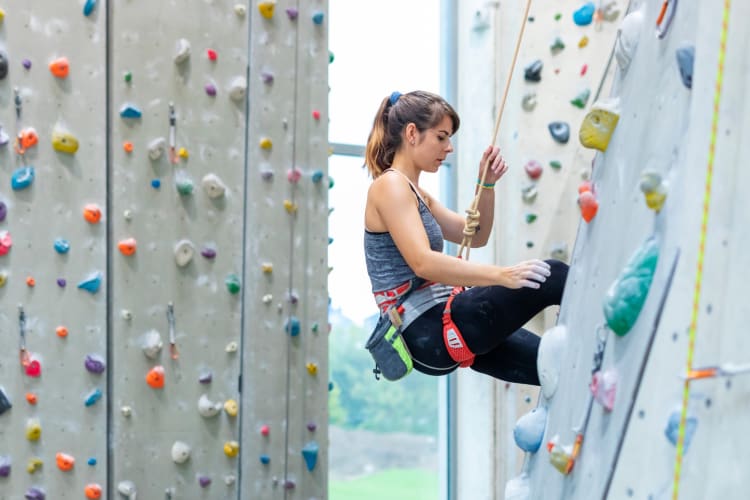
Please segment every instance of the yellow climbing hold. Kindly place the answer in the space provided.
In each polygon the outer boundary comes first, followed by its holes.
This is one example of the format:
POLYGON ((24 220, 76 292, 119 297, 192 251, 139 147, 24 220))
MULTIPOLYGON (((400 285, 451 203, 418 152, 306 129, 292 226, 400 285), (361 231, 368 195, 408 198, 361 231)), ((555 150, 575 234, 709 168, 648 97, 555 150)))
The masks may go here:
POLYGON ((318 367, 316 363, 309 362, 306 365, 307 370, 310 375, 316 375, 318 370, 318 367))
POLYGON ((3 271, 1 272, 0 273, 0 287, 2 287, 6 284, 8 276, 7 272, 3 271))
POLYGON ((641 176, 640 188, 644 194, 646 203, 648 207, 658 213, 662 208, 666 199, 667 193, 666 186, 660 174, 652 171, 644 171, 641 176))
POLYGON ((56 151, 70 154, 74 154, 78 149, 79 143, 76 137, 66 130, 56 127, 52 134, 52 143, 53 147, 56 151))
POLYGON ((187 159, 189 156, 189 154, 186 148, 182 147, 181 147, 178 152, 178 156, 183 159, 187 159))
POLYGON ((2 22, 3 21, 5 17, 5 13, 4 9, 0 8, 0 22, 2 22))
POLYGON ((30 459, 29 460, 27 464, 27 469, 28 473, 32 474, 41 468, 43 464, 43 461, 39 458, 35 457, 30 459))
POLYGON ((238 413, 239 409, 237 401, 233 400, 234 399, 230 399, 226 401, 224 405, 224 409, 228 416, 232 417, 236 417, 238 413))
POLYGON ((273 18, 276 1, 263 1, 258 3, 258 8, 260 13, 264 18, 269 19, 273 18))
POLYGON ((298 208, 297 204, 296 204, 290 200, 284 200, 284 207, 288 213, 292 214, 296 213, 298 208))
POLYGON ((239 443, 236 441, 229 441, 224 444, 224 452, 228 457, 232 458, 238 456, 239 450, 239 443))
POLYGON ((271 263, 266 262, 261 265, 262 272, 266 274, 269 274, 273 272, 273 264, 271 263))
POLYGON ((619 98, 615 98, 595 103, 592 108, 583 121, 579 133, 579 138, 581 143, 584 147, 596 149, 603 152, 606 152, 609 142, 619 120, 619 98))
POLYGON ((579 40, 578 45, 579 48, 583 48, 587 46, 589 42, 589 40, 588 36, 585 35, 579 40))
POLYGON ((272 142, 269 138, 265 137, 261 139, 259 144, 262 149, 266 150, 270 150, 272 147, 272 142))
POLYGON ((33 441, 37 441, 40 439, 42 430, 41 425, 38 419, 30 419, 27 425, 26 430, 26 436, 28 440, 33 441))

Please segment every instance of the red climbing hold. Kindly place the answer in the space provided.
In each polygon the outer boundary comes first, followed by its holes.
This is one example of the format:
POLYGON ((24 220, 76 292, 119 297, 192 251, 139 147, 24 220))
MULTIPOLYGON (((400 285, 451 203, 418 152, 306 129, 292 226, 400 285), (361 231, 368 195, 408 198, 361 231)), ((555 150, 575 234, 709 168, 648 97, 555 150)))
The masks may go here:
POLYGON ((535 160, 529 160, 524 167, 525 171, 530 178, 534 180, 538 179, 542 174, 543 169, 541 164, 535 160))
POLYGON ((582 217, 587 223, 591 221, 596 215, 599 205, 594 194, 590 191, 584 191, 579 195, 578 202, 581 212, 582 217))

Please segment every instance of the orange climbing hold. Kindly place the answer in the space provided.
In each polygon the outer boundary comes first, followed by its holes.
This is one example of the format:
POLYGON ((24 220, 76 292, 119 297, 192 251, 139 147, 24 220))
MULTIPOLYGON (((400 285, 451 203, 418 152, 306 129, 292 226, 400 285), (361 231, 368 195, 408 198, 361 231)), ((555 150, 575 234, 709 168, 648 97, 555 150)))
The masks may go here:
POLYGON ((133 238, 126 238, 128 239, 121 240, 118 244, 118 248, 123 255, 127 256, 131 256, 135 254, 137 246, 137 241, 133 238))
POLYGON ((596 216, 598 209, 599 205, 597 200, 593 193, 589 190, 581 192, 578 199, 578 202, 583 219, 588 223, 596 216))
POLYGON ((86 498, 95 500, 101 498, 102 494, 102 490, 101 486, 95 483, 91 483, 86 486, 84 490, 86 498))
POLYGON ((61 57, 51 62, 49 66, 50 71, 55 77, 60 78, 66 78, 69 73, 69 60, 65 57, 61 57))
POLYGON ((101 210, 97 205, 93 204, 87 204, 84 208, 83 214, 86 221, 92 224, 96 224, 100 222, 101 218, 101 210))
POLYGON ((75 458, 71 455, 61 452, 56 453, 56 462, 58 467, 63 471, 69 471, 73 469, 75 462, 75 458))
POLYGON ((592 181, 584 181, 579 185, 578 192, 580 194, 584 192, 589 191, 589 192, 593 191, 593 186, 591 182, 592 181))
POLYGON ((151 388, 158 389, 163 389, 165 381, 164 378, 164 370, 163 366, 157 365, 148 372, 146 376, 146 381, 151 388))
POLYGON ((32 405, 36 405, 38 400, 36 394, 32 393, 33 392, 27 392, 25 396, 28 403, 32 405))
POLYGON ((26 283, 28 287, 34 287, 36 283, 34 278, 32 276, 28 276, 26 279, 26 283))
POLYGON ((125 141, 123 144, 123 148, 125 152, 129 154, 133 152, 134 148, 134 147, 133 143, 129 141, 125 141))
POLYGON ((16 141, 15 149, 17 153, 23 155, 26 150, 38 144, 38 135, 34 128, 29 127, 21 130, 18 134, 16 141))
POLYGON ((63 326, 58 326, 55 331, 58 337, 63 338, 67 337, 69 332, 68 331, 67 327, 63 326))

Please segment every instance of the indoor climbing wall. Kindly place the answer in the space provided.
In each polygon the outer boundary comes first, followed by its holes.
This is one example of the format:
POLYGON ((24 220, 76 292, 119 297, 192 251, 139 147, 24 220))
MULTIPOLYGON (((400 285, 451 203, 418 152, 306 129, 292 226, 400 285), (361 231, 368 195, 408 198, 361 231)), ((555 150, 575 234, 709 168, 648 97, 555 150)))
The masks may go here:
POLYGON ((326 1, 316 0, 308 2, 278 2, 274 15, 252 15, 250 81, 264 84, 249 86, 251 119, 248 128, 247 216, 246 260, 245 340, 248 344, 243 361, 243 445, 250 450, 243 454, 242 492, 249 498, 327 498, 327 394, 328 390, 327 255, 327 191, 334 184, 327 174, 327 72, 328 62, 326 1), (294 79, 295 72, 306 77, 294 79))
POLYGON ((740 140, 747 128, 745 56, 750 40, 746 32, 748 5, 726 1, 691 9, 675 2, 631 2, 628 16, 621 20, 614 53, 616 68, 612 87, 593 103, 576 131, 581 145, 597 150, 590 184, 583 184, 577 202, 588 220, 579 226, 567 287, 557 326, 544 334, 538 362, 542 387, 538 406, 518 420, 513 433, 518 446, 528 452, 521 474, 508 483, 505 498, 746 498, 741 469, 746 464, 743 402, 748 396, 747 370, 743 290, 748 274, 737 264, 746 245, 747 203, 739 190, 748 177, 741 167, 747 148, 740 140))
POLYGON ((300 6, 292 2, 168 2, 147 8, 130 2, 107 3, 88 0, 79 7, 6 9, 0 16, 0 104, 2 108, 0 214, 0 326, 11 346, 0 358, 0 498, 324 498, 327 494, 327 378, 318 375, 327 373, 327 193, 333 182, 327 177, 327 3, 323 0, 300 6))
POLYGON ((240 393, 244 190, 245 160, 248 12, 242 8, 196 1, 166 2, 150 12, 134 2, 118 2, 111 5, 112 24, 110 77, 111 157, 110 209, 112 281, 111 311, 113 388, 112 395, 113 485, 126 492, 133 488, 143 498, 202 498, 236 498, 239 485, 240 393))
POLYGON ((0 329, 4 343, 0 361, 0 498, 43 499, 43 492, 53 498, 95 498, 97 490, 106 486, 107 456, 107 381, 111 367, 107 367, 106 264, 106 123, 105 104, 106 74, 106 40, 105 17, 97 10, 86 16, 61 3, 50 3, 43 9, 15 1, 0 14, 0 271, 0 329))

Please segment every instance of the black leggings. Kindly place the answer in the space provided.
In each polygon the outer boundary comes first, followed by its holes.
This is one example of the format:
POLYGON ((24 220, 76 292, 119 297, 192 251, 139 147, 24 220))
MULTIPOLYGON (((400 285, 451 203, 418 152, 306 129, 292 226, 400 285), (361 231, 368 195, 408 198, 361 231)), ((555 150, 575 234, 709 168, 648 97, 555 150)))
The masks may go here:
MULTIPOLYGON (((565 263, 554 260, 547 260, 551 267, 551 276, 537 289, 526 288, 512 289, 499 286, 473 287, 457 295, 452 304, 451 316, 469 348, 476 356, 471 369, 505 381, 534 385, 539 385, 536 361, 540 337, 521 327, 546 307, 560 304, 569 268, 565 263)), ((458 368, 445 347, 442 331, 442 317, 445 304, 439 304, 424 313, 404 331, 404 338, 415 361, 414 366, 416 370, 429 375, 444 375, 458 368)))

